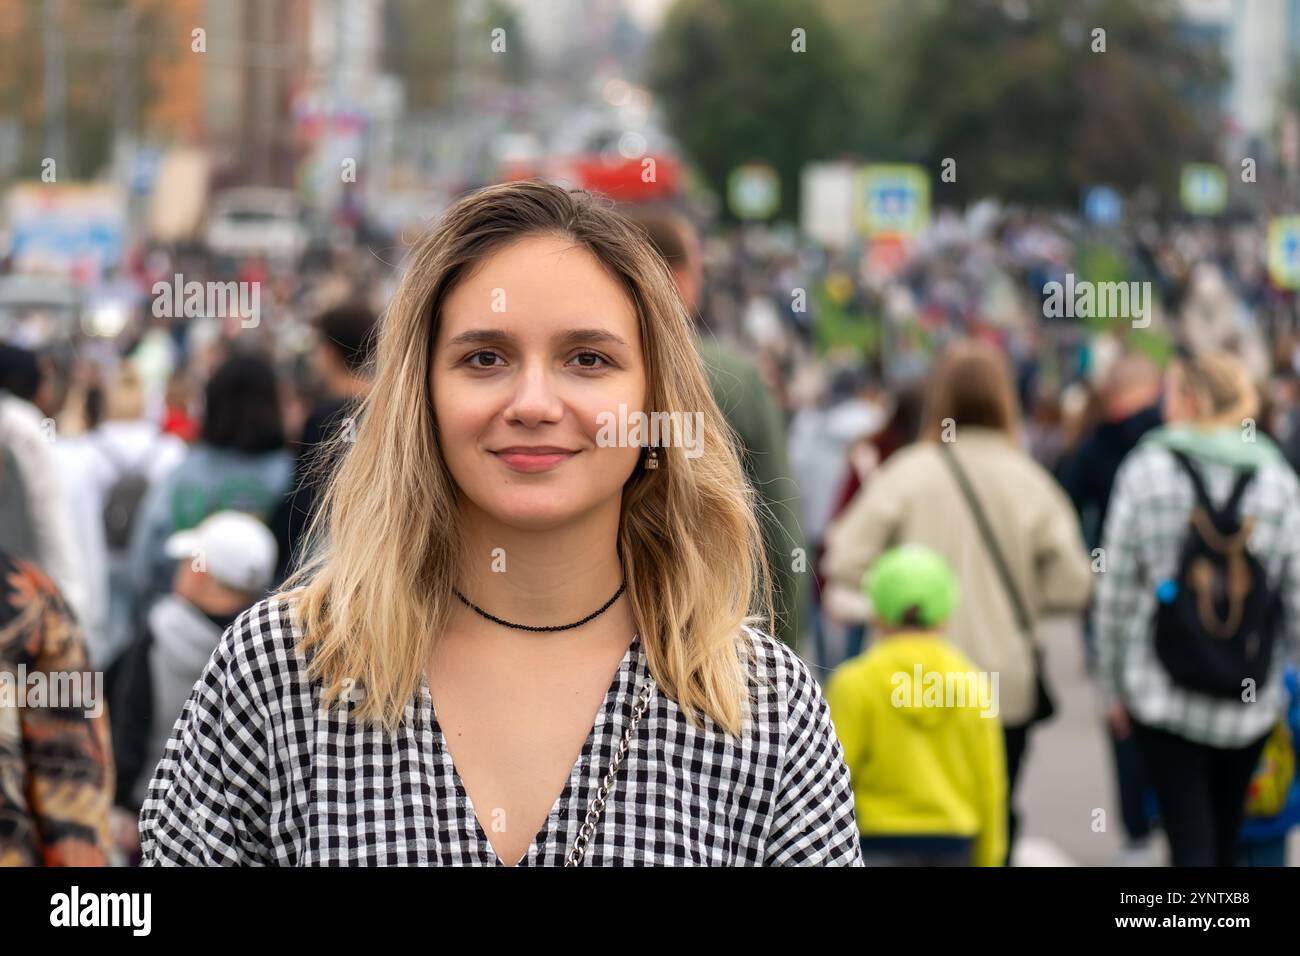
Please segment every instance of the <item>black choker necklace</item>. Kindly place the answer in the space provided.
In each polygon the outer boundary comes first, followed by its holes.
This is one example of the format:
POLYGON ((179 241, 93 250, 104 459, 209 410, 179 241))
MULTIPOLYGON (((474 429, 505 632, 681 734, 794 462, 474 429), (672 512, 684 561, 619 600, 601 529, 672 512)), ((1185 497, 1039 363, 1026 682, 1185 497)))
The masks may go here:
POLYGON ((486 612, 472 603, 458 590, 453 587, 453 592, 461 602, 484 618, 506 627, 532 632, 552 632, 568 630, 582 626, 606 611, 619 598, 626 588, 625 579, 617 591, 601 608, 584 618, 572 624, 551 626, 533 626, 511 623, 486 612))

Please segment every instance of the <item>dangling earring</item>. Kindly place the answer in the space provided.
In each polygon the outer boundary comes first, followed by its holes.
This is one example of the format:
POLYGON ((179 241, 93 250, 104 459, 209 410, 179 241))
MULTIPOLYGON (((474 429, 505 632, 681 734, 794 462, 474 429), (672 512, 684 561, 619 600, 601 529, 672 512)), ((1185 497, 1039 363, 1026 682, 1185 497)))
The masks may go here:
POLYGON ((649 447, 647 456, 644 463, 645 470, 654 470, 658 468, 659 464, 657 451, 654 447, 649 447))

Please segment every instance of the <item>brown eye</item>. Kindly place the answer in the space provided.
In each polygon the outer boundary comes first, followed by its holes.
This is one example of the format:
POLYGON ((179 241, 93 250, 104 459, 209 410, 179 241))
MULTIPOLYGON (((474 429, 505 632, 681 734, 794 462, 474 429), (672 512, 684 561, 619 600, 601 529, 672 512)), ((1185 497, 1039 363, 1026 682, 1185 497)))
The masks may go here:
POLYGON ((497 367, 495 360, 501 357, 495 353, 490 351, 479 351, 468 357, 467 361, 472 368, 486 369, 490 368, 497 367), (485 357, 493 360, 492 362, 485 364, 479 362, 478 360, 485 357))
POLYGON ((609 361, 603 356, 598 353, 588 351, 579 353, 575 356, 575 360, 580 368, 594 370, 602 369, 610 365, 609 361))

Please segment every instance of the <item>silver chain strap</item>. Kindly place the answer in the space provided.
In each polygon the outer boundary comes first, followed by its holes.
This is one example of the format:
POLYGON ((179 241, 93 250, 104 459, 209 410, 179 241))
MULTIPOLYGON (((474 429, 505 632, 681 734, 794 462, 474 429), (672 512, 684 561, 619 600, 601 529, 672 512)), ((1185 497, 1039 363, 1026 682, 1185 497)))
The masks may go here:
POLYGON ((595 831, 596 825, 602 813, 615 776, 628 750, 633 735, 652 698, 655 686, 654 678, 648 675, 645 688, 641 693, 630 723, 595 796, 590 803, 580 832, 565 862, 564 867, 580 865, 595 831))

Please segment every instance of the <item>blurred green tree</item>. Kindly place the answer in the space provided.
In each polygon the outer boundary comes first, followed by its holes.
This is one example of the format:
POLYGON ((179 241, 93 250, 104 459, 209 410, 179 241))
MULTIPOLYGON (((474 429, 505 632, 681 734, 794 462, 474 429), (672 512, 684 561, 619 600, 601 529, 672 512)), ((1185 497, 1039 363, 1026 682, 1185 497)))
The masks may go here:
POLYGON ((985 196, 1047 206, 1074 206, 1084 188, 1104 182, 1130 193, 1142 188, 1176 204, 1180 167, 1184 161, 1214 161, 1221 127, 1217 94, 1226 73, 1217 51, 1187 28, 1173 0, 880 0, 679 0, 669 12, 652 53, 649 82, 663 103, 672 130, 713 189, 724 195, 727 172, 749 159, 765 159, 780 171, 785 215, 796 209, 799 168, 806 162, 848 156, 921 163, 934 171, 936 201, 960 203, 985 196), (946 157, 956 159, 956 183, 943 183, 936 173, 946 157), (805 28, 808 53, 792 54, 790 30, 805 28))
POLYGON ((439 107, 451 96, 457 32, 456 3, 429 3, 424 0, 389 0, 384 9, 384 44, 385 66, 402 80, 407 109, 420 113, 439 107))
POLYGON ((1181 163, 1215 160, 1220 123, 1216 95, 1225 73, 1217 51, 1200 43, 1182 26, 1174 0, 1089 0, 1065 5, 1054 0, 928 0, 916 6, 896 48, 910 76, 897 113, 900 138, 921 160, 936 168, 945 156, 958 159, 958 180, 947 187, 952 198, 969 200, 984 195, 1044 205, 1074 205, 1085 187, 1106 182, 1130 193, 1143 187, 1155 190, 1168 205, 1176 201, 1181 163))
POLYGON ((667 15, 650 54, 648 83, 660 100, 674 134, 711 189, 724 198, 727 176, 735 167, 758 159, 776 168, 781 180, 781 216, 791 217, 797 209, 800 170, 807 162, 837 156, 861 138, 856 85, 861 77, 844 41, 817 0, 679 0, 667 15), (802 29, 806 52, 797 52, 795 30, 802 29))

